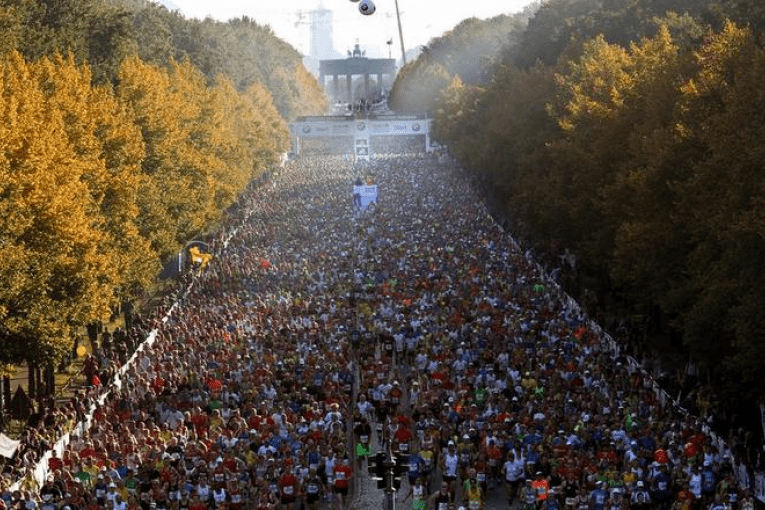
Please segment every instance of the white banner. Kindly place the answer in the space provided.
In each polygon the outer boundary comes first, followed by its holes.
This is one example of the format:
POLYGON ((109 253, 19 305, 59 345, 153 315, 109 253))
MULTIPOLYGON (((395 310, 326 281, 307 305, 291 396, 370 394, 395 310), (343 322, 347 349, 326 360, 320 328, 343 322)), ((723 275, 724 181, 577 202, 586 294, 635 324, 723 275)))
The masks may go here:
POLYGON ((0 432, 0 455, 9 459, 13 457, 16 451, 20 444, 20 441, 14 440, 5 435, 0 432))
POLYGON ((294 136, 300 138, 318 138, 356 134, 365 136, 369 133, 380 135, 420 135, 429 133, 431 121, 430 119, 415 119, 409 120, 397 119, 395 117, 390 120, 358 119, 332 119, 328 118, 324 121, 298 121, 291 124, 290 129, 294 136))
POLYGON ((358 207, 363 210, 367 208, 371 203, 376 203, 377 199, 377 185, 355 185, 354 188, 354 194, 359 201, 357 204, 358 207))

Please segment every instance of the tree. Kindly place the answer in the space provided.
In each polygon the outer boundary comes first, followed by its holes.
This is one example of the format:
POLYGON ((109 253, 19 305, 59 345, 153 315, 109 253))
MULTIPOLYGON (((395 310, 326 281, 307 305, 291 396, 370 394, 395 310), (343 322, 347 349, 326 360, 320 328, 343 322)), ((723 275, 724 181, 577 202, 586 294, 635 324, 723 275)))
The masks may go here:
POLYGON ((90 189, 92 204, 98 208, 99 228, 104 233, 98 248, 110 269, 109 289, 102 290, 92 304, 103 310, 121 300, 128 299, 149 286, 159 267, 158 255, 151 251, 147 240, 139 235, 137 223, 138 215, 138 192, 142 177, 140 173, 144 150, 140 132, 127 112, 117 101, 110 86, 92 86, 91 70, 86 66, 78 66, 70 54, 67 58, 56 56, 52 59, 44 59, 33 66, 47 100, 64 112, 66 134, 77 157, 87 163, 88 172, 81 177, 90 189))
POLYGON ((2 77, 0 151, 0 242, 7 260, 0 271, 0 337, 4 362, 18 362, 26 360, 49 363, 68 352, 77 327, 90 321, 104 311, 102 293, 108 294, 114 273, 100 247, 105 235, 100 228, 101 218, 84 177, 90 172, 92 162, 79 156, 70 142, 66 127, 65 112, 54 102, 48 100, 34 68, 26 63, 18 52, 8 54, 0 70, 2 77))
POLYGON ((248 106, 246 113, 242 118, 240 130, 244 131, 253 155, 253 166, 257 173, 252 177, 258 177, 263 170, 276 162, 277 156, 289 149, 290 135, 288 125, 277 110, 271 95, 266 87, 258 83, 254 83, 244 93, 248 106))
POLYGON ((274 103, 278 111, 284 119, 291 120, 298 116, 325 113, 328 108, 328 103, 323 91, 315 77, 311 74, 300 64, 287 67, 279 66, 272 72, 266 82, 274 103))
POLYGON ((389 103, 391 108, 397 112, 415 114, 426 114, 435 110, 436 103, 441 95, 451 83, 453 78, 441 64, 435 63, 429 63, 426 59, 408 63, 400 70, 390 94, 389 103))
POLYGON ((464 21, 442 36, 432 40, 415 61, 410 62, 399 70, 392 88, 389 102, 392 109, 399 112, 422 114, 433 114, 441 94, 450 86, 454 77, 458 76, 462 84, 483 86, 490 78, 490 70, 505 46, 515 42, 520 38, 528 13, 516 15, 512 17, 500 16, 487 20, 479 20, 472 18, 464 21))
POLYGON ((627 51, 615 45, 610 45, 600 36, 584 45, 582 55, 578 60, 569 62, 568 73, 558 75, 559 99, 553 110, 565 135, 550 143, 549 149, 552 155, 549 172, 556 177, 546 187, 554 193, 547 198, 564 215, 557 221, 566 227, 558 231, 565 245, 576 248, 580 255, 602 271, 602 266, 612 245, 614 224, 602 216, 599 207, 600 189, 613 182, 617 170, 629 153, 627 143, 631 127, 629 123, 623 122, 626 94, 634 84, 634 77, 629 73, 630 59, 627 51))
POLYGON ((145 177, 140 181, 139 198, 139 227, 141 235, 150 240, 152 250, 165 259, 175 253, 177 248, 200 231, 208 222, 210 211, 206 209, 206 201, 198 202, 204 195, 205 176, 189 135, 194 119, 198 118, 199 106, 193 97, 187 102, 189 92, 205 94, 198 76, 188 76, 189 82, 184 84, 181 78, 172 79, 169 72, 147 64, 134 57, 125 60, 120 69, 117 95, 141 130, 142 136, 146 149, 146 155, 142 162, 142 172, 145 177))
POLYGON ((761 169, 765 163, 762 145, 765 100, 761 88, 765 70, 765 52, 756 44, 751 31, 729 23, 718 33, 712 34, 694 55, 699 71, 683 85, 680 106, 682 114, 678 127, 684 143, 696 148, 696 157, 688 159, 688 177, 676 186, 678 212, 694 245, 688 259, 689 287, 695 292, 684 315, 685 341, 689 349, 696 357, 707 361, 716 374, 726 377, 732 398, 745 398, 762 393, 765 388, 758 374, 763 368, 757 338, 750 335, 761 325, 762 316, 753 308, 763 301, 762 271, 765 225, 762 208, 765 184, 761 169), (735 381, 722 374, 736 373, 735 381), (729 363, 720 365, 719 359, 727 359, 729 363))

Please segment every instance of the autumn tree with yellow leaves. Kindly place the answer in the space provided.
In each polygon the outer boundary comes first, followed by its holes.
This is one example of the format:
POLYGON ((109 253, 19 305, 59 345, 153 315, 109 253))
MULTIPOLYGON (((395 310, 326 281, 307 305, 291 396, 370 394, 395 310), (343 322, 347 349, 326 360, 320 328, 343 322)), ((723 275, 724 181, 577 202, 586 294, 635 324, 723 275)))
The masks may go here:
POLYGON ((67 111, 70 105, 64 97, 54 98, 56 85, 65 83, 75 89, 79 78, 70 66, 51 74, 50 62, 45 59, 36 64, 29 64, 17 53, 11 53, 0 64, 2 78, 0 144, 0 205, 2 213, 0 235, 4 263, 0 271, 0 339, 4 362, 28 360, 43 363, 58 359, 66 352, 78 327, 103 316, 104 309, 111 303, 119 276, 108 251, 108 234, 95 187, 88 182, 89 177, 103 171, 103 162, 93 157, 87 138, 68 128, 77 112, 67 111))
POLYGON ((209 233, 250 182, 269 170, 289 147, 288 120, 298 115, 323 113, 328 104, 318 81, 306 70, 297 51, 254 20, 245 17, 225 23, 187 19, 156 4, 138 1, 78 0, 8 0, 0 3, 0 114, 2 118, 0 129, 0 242, 4 263, 0 269, 0 363, 29 363, 52 374, 52 366, 69 354, 83 327, 106 320, 116 305, 136 298, 152 285, 163 265, 191 239, 209 233))
POLYGON ((112 307, 147 288, 162 264, 190 239, 209 230, 252 179, 275 163, 289 143, 288 131, 267 90, 256 84, 244 93, 238 92, 229 78, 221 74, 212 86, 191 63, 174 63, 164 69, 131 57, 122 63, 117 87, 94 85, 89 67, 77 64, 73 56, 54 56, 29 63, 16 51, 1 59, 0 196, 1 220, 0 239, 5 262, 0 269, 0 361, 9 363, 32 362, 40 366, 51 366, 70 351, 74 339, 85 325, 107 319, 112 307))

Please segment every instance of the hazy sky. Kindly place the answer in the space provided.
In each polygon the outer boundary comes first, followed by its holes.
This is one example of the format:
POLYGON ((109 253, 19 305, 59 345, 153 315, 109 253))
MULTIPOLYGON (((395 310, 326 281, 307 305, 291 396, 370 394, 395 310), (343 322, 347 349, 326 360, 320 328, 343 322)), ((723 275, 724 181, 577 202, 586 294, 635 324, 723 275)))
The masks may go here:
MULTIPOLYGON (((226 21, 232 18, 247 16, 262 24, 270 25, 277 36, 287 41, 303 53, 309 53, 309 11, 321 7, 333 10, 334 27, 333 32, 334 47, 343 54, 357 43, 370 48, 368 57, 388 57, 389 48, 393 58, 400 58, 401 52, 396 21, 395 0, 373 0, 376 6, 376 13, 370 16, 360 15, 357 4, 347 0, 164 0, 163 3, 173 9, 177 8, 188 18, 204 19, 209 16, 220 21, 226 21), (391 48, 385 43, 391 38, 394 42, 391 48), (376 55, 372 47, 380 48, 376 55)), ((432 38, 440 35, 468 17, 488 18, 499 14, 519 12, 533 0, 398 0, 405 46, 407 50, 426 44, 432 38)))

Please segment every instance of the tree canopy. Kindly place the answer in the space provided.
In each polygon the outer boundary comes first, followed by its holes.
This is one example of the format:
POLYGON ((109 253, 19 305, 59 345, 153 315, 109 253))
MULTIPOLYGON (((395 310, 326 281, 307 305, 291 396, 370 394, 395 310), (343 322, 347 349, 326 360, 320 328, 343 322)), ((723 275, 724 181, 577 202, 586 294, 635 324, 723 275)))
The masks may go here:
MULTIPOLYGON (((434 137, 468 168, 486 181, 490 200, 518 234, 549 251, 560 245, 578 254, 582 273, 604 303, 619 304, 619 313, 653 315, 665 332, 682 339, 682 351, 699 365, 731 407, 758 400, 765 395, 763 346, 758 333, 764 320, 765 274, 761 269, 765 239, 765 165, 762 80, 764 67, 762 10, 750 2, 614 0, 602 3, 585 0, 550 0, 542 4, 520 34, 516 33, 483 72, 483 80, 468 84, 446 71, 429 107, 435 116, 434 137)), ((413 71, 401 79, 400 87, 415 90, 431 80, 423 70, 435 64, 427 52, 409 65, 413 71)))
POLYGON ((390 94, 390 105, 392 109, 399 112, 432 114, 440 94, 448 88, 453 78, 458 77, 465 85, 479 85, 491 77, 486 73, 503 48, 514 42, 521 36, 525 21, 527 14, 515 16, 501 15, 488 20, 467 19, 445 34, 430 41, 417 59, 408 63, 398 73, 390 94))
POLYGON ((224 23, 186 19, 155 4, 85 0, 1 0, 0 21, 4 35, 0 44, 0 242, 7 259, 0 271, 0 363, 30 362, 50 367, 67 354, 84 326, 108 318, 113 307, 142 293, 157 276, 161 267, 190 240, 209 232, 248 184, 276 163, 289 146, 288 120, 295 115, 322 113, 327 102, 316 79, 302 65, 299 54, 265 27, 245 18, 224 23))

